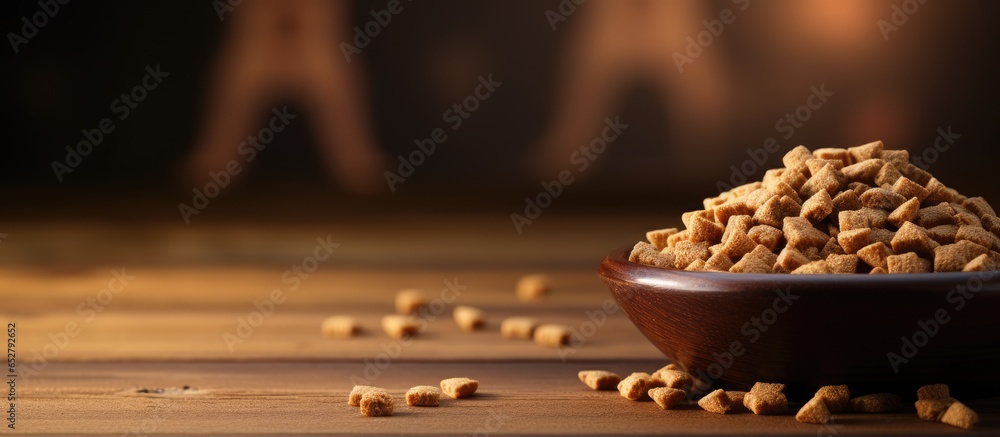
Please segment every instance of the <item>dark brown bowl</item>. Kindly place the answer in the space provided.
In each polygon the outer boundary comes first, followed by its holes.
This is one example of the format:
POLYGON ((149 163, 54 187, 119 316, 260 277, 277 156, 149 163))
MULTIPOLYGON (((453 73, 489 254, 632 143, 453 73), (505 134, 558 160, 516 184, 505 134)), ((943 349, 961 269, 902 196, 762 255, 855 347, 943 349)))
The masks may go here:
POLYGON ((950 383, 957 394, 976 397, 995 394, 1000 385, 1000 272, 857 275, 742 274, 683 271, 653 267, 629 262, 627 248, 614 251, 599 265, 599 273, 631 321, 663 354, 695 375, 724 387, 747 389, 758 381, 787 383, 791 393, 809 394, 823 384, 849 384, 854 392, 891 391, 906 396, 922 384, 950 383), (947 322, 927 322, 937 317, 947 322))

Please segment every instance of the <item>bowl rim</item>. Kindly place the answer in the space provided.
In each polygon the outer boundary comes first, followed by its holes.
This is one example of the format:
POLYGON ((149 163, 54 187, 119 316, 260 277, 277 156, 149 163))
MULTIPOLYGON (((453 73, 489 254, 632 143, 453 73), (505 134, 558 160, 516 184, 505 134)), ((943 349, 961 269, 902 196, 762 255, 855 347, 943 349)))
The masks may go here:
POLYGON ((916 291, 938 290, 942 292, 950 292, 954 287, 978 279, 983 284, 997 284, 994 288, 984 286, 975 293, 990 292, 1000 293, 1000 271, 916 273, 876 274, 817 274, 803 275, 688 271, 650 266, 629 261, 628 255, 633 247, 625 246, 614 250, 604 258, 597 268, 601 278, 630 283, 635 283, 662 289, 730 293, 758 289, 771 291, 777 288, 793 287, 797 289, 818 288, 835 285, 844 288, 837 293, 850 293, 854 291, 870 292, 872 288, 879 288, 879 291, 909 293, 916 291))

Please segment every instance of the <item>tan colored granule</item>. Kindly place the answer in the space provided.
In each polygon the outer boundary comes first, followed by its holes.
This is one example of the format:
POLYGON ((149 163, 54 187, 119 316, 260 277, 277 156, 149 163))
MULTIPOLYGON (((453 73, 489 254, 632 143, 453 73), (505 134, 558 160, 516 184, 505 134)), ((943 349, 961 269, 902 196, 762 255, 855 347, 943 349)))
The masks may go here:
POLYGON ((951 224, 945 224, 932 227, 927 229, 927 233, 930 238, 941 245, 951 244, 955 243, 959 227, 951 224))
POLYGON ((634 372, 618 383, 617 388, 622 397, 633 401, 641 399, 651 388, 662 387, 663 383, 658 380, 654 380, 648 373, 642 372, 634 372))
POLYGON ((864 160, 871 159, 880 158, 884 148, 883 142, 879 140, 875 141, 858 146, 847 148, 848 152, 852 158, 852 162, 860 162, 864 160))
POLYGON ((953 426, 965 429, 972 429, 973 427, 979 420, 978 414, 960 402, 954 401, 947 409, 941 417, 941 422, 953 426))
POLYGON ((675 259, 674 264, 675 268, 680 269, 684 268, 696 260, 706 260, 711 254, 708 248, 711 245, 707 242, 702 242, 680 241, 673 247, 673 251, 675 259))
POLYGON ((809 198, 821 190, 825 190, 828 194, 835 195, 847 180, 845 174, 835 168, 830 164, 826 164, 817 172, 813 174, 799 190, 800 197, 809 198))
POLYGON ((809 170, 806 164, 807 161, 814 158, 813 154, 804 146, 800 145, 787 152, 782 158, 782 162, 787 169, 791 169, 800 172, 805 172, 809 170))
POLYGON ((539 324, 536 319, 525 317, 511 317, 502 321, 500 327, 501 333, 504 338, 511 339, 532 340, 535 329, 539 324))
POLYGON ((718 414, 724 414, 729 410, 731 401, 725 391, 721 389, 717 389, 701 398, 698 402, 698 405, 704 410, 718 414))
POLYGON ((822 424, 828 423, 831 419, 831 413, 828 409, 824 400, 819 397, 814 397, 800 408, 795 417, 796 420, 803 423, 822 424))
POLYGON ((934 249, 939 246, 935 241, 929 238, 926 229, 911 222, 907 222, 900 227, 892 241, 892 249, 895 253, 900 254, 908 252, 915 252, 919 255, 930 257, 933 253, 934 249))
POLYGON ((887 246, 887 247, 891 247, 891 243, 896 233, 888 229, 882 228, 876 228, 871 231, 870 239, 872 243, 877 242, 881 242, 887 246))
POLYGON ((878 267, 883 269, 887 269, 887 257, 893 253, 883 242, 877 242, 866 246, 857 251, 857 255, 860 259, 873 268, 878 267))
POLYGON ((969 241, 984 247, 989 248, 998 249, 998 237, 980 226, 970 225, 960 225, 955 236, 956 241, 969 241))
POLYGON ((690 232, 686 229, 668 237, 668 247, 673 247, 677 243, 681 241, 689 241, 690 237, 690 232))
MULTIPOLYGON (((673 254, 663 254, 649 243, 643 242, 638 242, 632 250, 629 257, 629 261, 663 268, 674 268, 675 260, 673 254)), ((520 291, 517 296, 521 296, 520 291)))
POLYGON ((821 387, 814 396, 816 398, 822 399, 830 413, 838 413, 844 411, 848 406, 850 399, 850 392, 847 385, 833 385, 821 387))
POLYGON ((837 238, 840 245, 847 254, 854 254, 866 246, 870 244, 871 229, 866 227, 862 228, 841 231, 838 235, 837 238))
POLYGON ((686 372, 679 370, 661 369, 652 375, 653 379, 661 382, 664 387, 677 388, 685 390, 689 390, 694 385, 693 378, 686 372))
POLYGON ((814 223, 820 222, 832 213, 833 209, 833 201, 828 192, 824 191, 820 191, 805 201, 802 205, 800 215, 805 218, 814 223))
POLYGON ((852 274, 857 273, 857 268, 859 257, 853 254, 849 254, 839 255, 833 254, 828 256, 825 261, 830 272, 834 274, 852 274))
POLYGON ((360 408, 362 415, 370 417, 389 416, 393 415, 394 405, 394 401, 391 395, 381 389, 374 389, 366 392, 361 396, 360 403, 360 408))
POLYGON ((739 231, 747 235, 753 225, 752 215, 735 215, 730 218, 726 225, 726 230, 723 235, 722 240, 724 244, 732 233, 739 231))
POLYGON ((835 159, 841 161, 842 165, 845 166, 850 164, 850 154, 845 148, 820 148, 813 151, 813 155, 817 158, 831 160, 835 159))
POLYGON ((813 261, 807 264, 805 264, 797 268, 790 272, 792 274, 830 274, 831 272, 828 265, 826 261, 821 260, 819 261, 813 261))
POLYGON ((883 186, 889 185, 890 186, 894 185, 899 179, 903 177, 901 173, 898 170, 896 165, 883 165, 876 176, 874 181, 876 185, 883 186))
POLYGON ((670 409, 682 402, 686 397, 686 393, 681 389, 666 387, 656 387, 648 390, 648 396, 663 409, 666 410, 670 409))
POLYGON ((814 174, 821 170, 823 166, 827 164, 831 164, 835 169, 840 170, 845 166, 843 161, 838 160, 834 159, 828 159, 814 158, 806 161, 806 165, 808 169, 810 174, 814 174))
POLYGON ((873 188, 864 192, 860 197, 863 205, 868 208, 890 211, 894 210, 905 202, 907 198, 888 189, 882 188, 873 188))
POLYGON ((903 203, 889 214, 888 220, 893 226, 900 227, 903 223, 911 221, 915 219, 920 209, 920 202, 917 197, 913 197, 903 203))
MULTIPOLYGON (((547 275, 539 274, 532 274, 521 277, 518 281, 515 288, 518 299, 522 301, 528 301, 540 299, 551 291, 551 280, 547 275)), ((652 238, 657 240, 656 244, 644 246, 641 250, 643 259, 647 260, 658 266, 665 267, 673 264, 673 260, 666 255, 659 253, 664 248, 659 245, 665 242, 660 239, 665 239, 672 235, 676 235, 676 229, 673 229, 674 233, 666 236, 660 235, 667 229, 653 232, 661 232, 652 238)), ((637 250, 640 245, 636 245, 637 250)))
POLYGON ((463 377, 443 379, 440 383, 440 387, 443 393, 455 399, 459 399, 468 397, 475 393, 479 386, 479 381, 472 379, 463 377))
POLYGON ((553 324, 544 324, 537 326, 534 332, 534 341, 537 345, 547 347, 559 347, 568 344, 571 336, 571 332, 569 328, 563 325, 553 324))
POLYGON ((758 225, 751 228, 747 234, 755 243, 765 246, 768 250, 772 252, 778 248, 780 244, 785 240, 781 229, 766 225, 758 225))
POLYGON ((714 254, 705 262, 704 269, 708 271, 715 271, 728 272, 733 265, 733 263, 728 256, 723 252, 721 251, 714 254))
POLYGON ((970 211, 977 215, 978 217, 982 217, 986 215, 993 216, 997 215, 994 210, 984 198, 980 197, 971 197, 962 202, 962 205, 970 211))
POLYGON ((920 399, 915 402, 915 407, 918 417, 924 420, 939 422, 947 409, 957 400, 949 397, 942 398, 920 399))
POLYGON ((780 267, 780 270, 789 273, 801 266, 811 262, 809 258, 793 247, 786 247, 781 250, 778 256, 775 266, 776 272, 780 267))
POLYGON ((335 338, 350 338, 357 334, 361 331, 360 325, 354 317, 350 316, 331 316, 324 319, 321 324, 321 332, 323 336, 335 338))
POLYGON ((955 213, 954 209, 946 203, 940 203, 936 205, 924 207, 919 210, 913 222, 922 227, 926 228, 953 223, 953 217, 955 213))
POLYGON ((915 198, 921 203, 931 193, 924 186, 917 183, 906 177, 901 177, 892 183, 892 191, 906 199, 915 198))
POLYGON ((425 293, 421 290, 417 289, 403 289, 396 293, 395 302, 396 313, 402 315, 409 315, 417 312, 428 304, 428 300, 425 293))
POLYGON ((766 414, 777 414, 787 411, 788 407, 787 397, 782 393, 786 385, 778 383, 769 383, 757 382, 744 397, 744 406, 752 412, 759 415, 766 414))
POLYGON ((696 259, 683 269, 689 271, 701 271, 705 270, 704 267, 707 262, 701 259, 696 259))
POLYGON ((702 241, 713 243, 719 243, 723 234, 725 229, 723 225, 712 220, 701 217, 696 217, 691 221, 691 225, 689 229, 694 237, 702 241))
POLYGON ((868 273, 871 274, 888 274, 888 270, 884 268, 880 267, 875 267, 868 273))
POLYGON ((412 336, 418 334, 418 327, 409 315, 390 314, 383 317, 381 323, 383 329, 386 334, 393 338, 400 339, 412 336))
POLYGON ((986 271, 997 270, 1000 266, 991 258, 989 254, 984 254, 975 258, 965 265, 962 270, 963 272, 986 271))
POLYGON ((853 211, 861 208, 862 206, 859 196, 852 190, 839 192, 836 196, 833 196, 833 212, 831 218, 836 219, 841 211, 853 211))
MULTIPOLYGON (((678 233, 678 228, 668 228, 649 231, 646 234, 647 239, 652 246, 657 250, 661 250, 668 246, 668 238, 672 235, 678 233)), ((538 289, 531 284, 533 289, 538 289)))
POLYGON ((722 253, 729 257, 731 259, 738 259, 753 250, 758 245, 746 233, 739 229, 736 229, 730 233, 729 237, 723 244, 722 253))
POLYGON ((814 227, 807 219, 799 217, 785 217, 782 228, 786 239, 790 245, 797 247, 822 247, 830 237, 814 227))
POLYGON ((966 240, 962 240, 950 245, 943 245, 938 247, 933 251, 934 267, 934 271, 939 272, 948 272, 961 271, 967 264, 980 255, 986 254, 990 251, 986 248, 966 240))
POLYGON ((603 370, 585 370, 579 372, 578 376, 581 381, 593 390, 611 390, 616 389, 617 386, 622 380, 620 376, 612 372, 603 370))
POLYGON ((902 403, 900 397, 894 394, 882 393, 871 394, 858 397, 851 399, 849 403, 851 411, 867 413, 883 413, 898 410, 902 408, 902 403))
POLYGON ((735 264, 730 268, 729 272, 748 273, 774 273, 773 266, 777 260, 777 256, 771 252, 763 245, 757 245, 755 249, 745 255, 735 264))
POLYGON ((828 259, 831 255, 845 255, 846 253, 842 247, 838 243, 836 238, 831 237, 823 247, 820 251, 820 257, 824 259, 828 259))
POLYGON ((946 384, 933 384, 931 385, 927 385, 920 387, 917 391, 917 396, 919 400, 935 399, 940 398, 950 398, 950 387, 946 384))
POLYGON ((485 313, 481 310, 474 307, 463 305, 457 305, 453 311, 453 317, 457 325, 465 332, 471 332, 483 328, 486 322, 485 317, 485 313))
POLYGON ((378 387, 359 385, 355 385, 349 395, 348 405, 357 407, 360 406, 360 401, 362 396, 367 392, 373 390, 384 390, 378 387))
POLYGON ((886 258, 888 268, 887 269, 888 273, 927 273, 932 271, 932 265, 931 261, 919 257, 916 253, 910 252, 900 255, 891 255, 886 258))
POLYGON ((405 399, 408 406, 439 406, 439 402, 441 391, 437 387, 429 386, 416 386, 409 389, 405 395, 405 399))
POLYGON ((842 172, 848 182, 859 182, 869 184, 874 183, 878 174, 884 166, 885 162, 880 159, 867 159, 850 165, 843 168, 842 172))

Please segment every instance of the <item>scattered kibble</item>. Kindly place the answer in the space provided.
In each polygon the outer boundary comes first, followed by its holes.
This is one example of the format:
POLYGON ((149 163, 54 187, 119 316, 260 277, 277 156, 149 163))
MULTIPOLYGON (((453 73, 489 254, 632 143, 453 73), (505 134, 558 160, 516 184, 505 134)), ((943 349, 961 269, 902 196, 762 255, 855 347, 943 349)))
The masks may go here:
POLYGON ((717 389, 701 398, 698 402, 698 405, 705 410, 711 412, 719 414, 725 414, 730 408, 731 401, 725 391, 721 389, 717 389))
POLYGON ((919 400, 939 399, 944 398, 950 398, 950 387, 945 384, 933 384, 920 387, 917 391, 917 395, 919 400))
POLYGON ((637 242, 629 256, 630 261, 663 268, 697 271, 724 271, 738 273, 849 274, 880 274, 1000 270, 1000 219, 993 208, 981 197, 969 198, 948 187, 922 169, 911 164, 906 150, 885 150, 881 140, 863 145, 844 149, 824 148, 812 152, 800 145, 781 158, 785 168, 767 170, 762 180, 739 186, 703 202, 704 209, 685 213, 680 217, 685 229, 669 228, 646 232, 648 242, 637 242))
POLYGON ((586 370, 578 372, 579 379, 585 384, 594 390, 612 390, 617 388, 618 383, 622 380, 620 376, 612 372, 601 370, 586 370))
POLYGON ((536 300, 541 298, 550 292, 551 288, 549 277, 541 274, 524 275, 517 283, 516 288, 516 293, 519 300, 526 301, 536 300))
POLYGON ((470 306, 461 305, 454 307, 453 316, 456 323, 463 331, 469 332, 481 329, 485 324, 485 313, 481 310, 470 306))
POLYGON ((389 416, 393 415, 394 405, 394 401, 391 395, 382 389, 374 389, 366 391, 361 397, 360 402, 360 407, 362 415, 370 417, 389 416))
POLYGON ((321 324, 321 334, 326 337, 343 338, 350 338, 360 332, 360 325, 354 317, 348 316, 330 316, 323 320, 321 324))
POLYGON ((443 393, 455 399, 465 398, 470 396, 475 393, 479 386, 479 381, 468 378, 460 377, 458 378, 453 378, 445 379, 440 382, 440 386, 443 393))
POLYGON ((954 400, 941 417, 941 422, 949 425, 965 429, 971 429, 979 419, 977 413, 960 402, 954 400))
POLYGON ((565 326, 556 324, 544 324, 537 327, 534 332, 534 341, 538 346, 553 347, 557 347, 568 344, 571 336, 571 332, 569 328, 565 326))
POLYGON ((682 402, 686 397, 686 393, 681 389, 666 387, 656 387, 648 390, 648 396, 663 409, 666 410, 670 409, 682 402))
POLYGON ((360 406, 360 402, 362 395, 371 390, 380 390, 379 388, 371 386, 355 385, 350 393, 348 401, 348 405, 358 407, 356 406, 360 406))
POLYGON ((850 399, 850 392, 847 385, 840 385, 832 386, 823 386, 817 391, 814 397, 822 400, 830 413, 838 413, 844 411, 848 406, 850 399))
POLYGON ((424 292, 418 289, 403 289, 397 293, 395 301, 396 313, 402 315, 409 315, 417 312, 428 305, 428 300, 424 292))
POLYGON ((622 397, 633 401, 638 400, 644 397, 650 389, 663 386, 662 382, 654 379, 650 374, 643 372, 634 372, 617 384, 617 388, 622 397))
POLYGON ((662 382, 665 387, 677 388, 681 389, 688 390, 693 386, 693 378, 688 373, 678 370, 666 369, 662 369, 653 374, 653 378, 662 382))
POLYGON ((752 412, 759 415, 784 413, 788 408, 788 403, 787 398, 783 392, 785 385, 778 383, 769 383, 757 382, 744 397, 744 406, 752 412))
POLYGON ((825 424, 829 422, 832 416, 824 399, 817 396, 815 396, 802 407, 797 413, 795 417, 797 421, 804 423, 825 424))
POLYGON ((418 325, 412 320, 410 316, 405 315, 391 314, 392 315, 387 315, 382 318, 382 328, 392 338, 400 339, 418 334, 418 325))
POLYGON ((525 317, 511 317, 502 321, 500 327, 501 333, 504 338, 513 339, 532 340, 535 329, 539 324, 536 319, 525 317))
POLYGON ((407 405, 414 406, 438 406, 441 390, 436 387, 430 386, 416 386, 409 389, 406 393, 405 397, 407 405))
POLYGON ((934 384, 921 387, 917 391, 918 399, 915 404, 918 417, 924 420, 941 422, 953 426, 965 429, 971 429, 978 421, 978 414, 962 403, 951 397, 949 385, 944 384, 934 384))
POLYGON ((879 393, 877 394, 871 394, 853 398, 849 402, 851 411, 869 413, 883 413, 898 410, 902 408, 901 398, 897 395, 885 393, 879 393))

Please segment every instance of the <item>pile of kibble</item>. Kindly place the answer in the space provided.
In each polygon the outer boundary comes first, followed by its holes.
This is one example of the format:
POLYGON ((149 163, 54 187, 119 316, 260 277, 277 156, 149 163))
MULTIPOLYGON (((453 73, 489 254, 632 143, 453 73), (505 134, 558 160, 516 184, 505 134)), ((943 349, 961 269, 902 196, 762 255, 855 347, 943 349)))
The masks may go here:
POLYGON ((685 229, 669 228, 647 232, 648 242, 638 242, 630 253, 630 261, 658 267, 699 271, 811 274, 848 273, 909 273, 1000 270, 1000 217, 982 197, 965 197, 910 161, 906 150, 884 150, 881 140, 852 148, 821 148, 812 152, 800 145, 782 157, 784 168, 767 170, 762 181, 746 184, 704 200, 704 209, 684 213, 681 218, 685 229))

